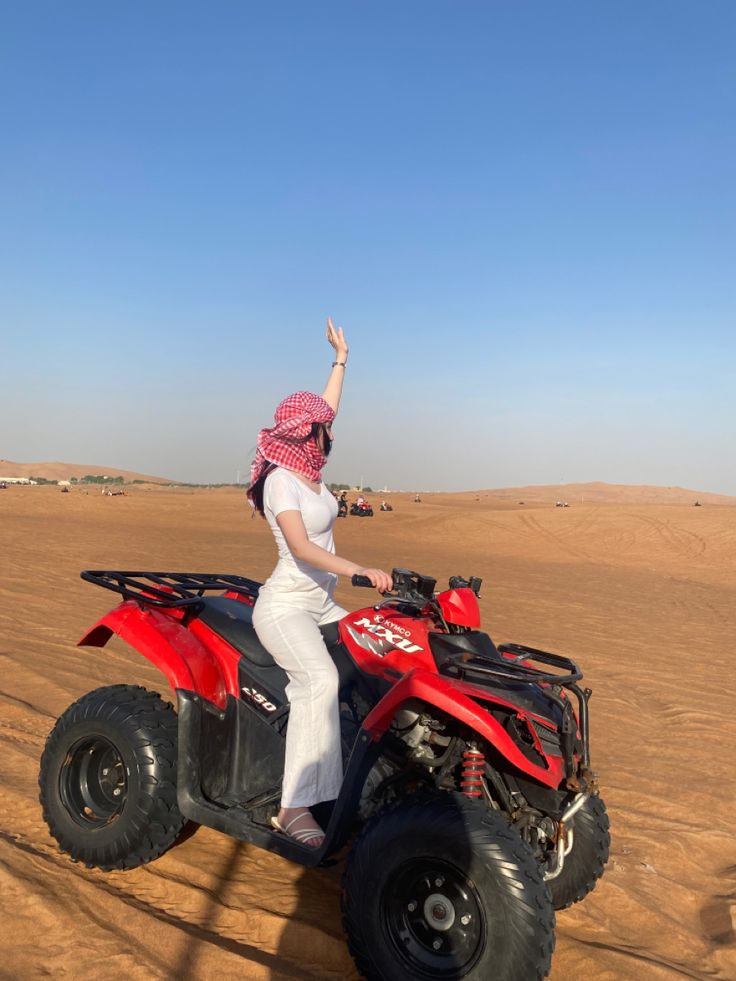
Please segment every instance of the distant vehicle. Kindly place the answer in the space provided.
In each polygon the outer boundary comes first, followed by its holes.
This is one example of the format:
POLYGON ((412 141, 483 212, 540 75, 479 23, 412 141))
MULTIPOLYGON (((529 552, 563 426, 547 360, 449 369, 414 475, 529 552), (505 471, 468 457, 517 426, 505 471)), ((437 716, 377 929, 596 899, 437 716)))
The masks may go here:
POLYGON ((394 511, 392 505, 387 502, 385 500, 381 502, 380 506, 380 510, 386 512, 390 511, 394 511))
POLYGON ((360 516, 362 517, 374 515, 373 509, 369 502, 360 498, 350 506, 350 514, 354 516, 360 516))
POLYGON ((557 501, 555 505, 555 506, 560 508, 565 507, 569 507, 569 503, 565 501, 565 502, 561 501, 557 501))

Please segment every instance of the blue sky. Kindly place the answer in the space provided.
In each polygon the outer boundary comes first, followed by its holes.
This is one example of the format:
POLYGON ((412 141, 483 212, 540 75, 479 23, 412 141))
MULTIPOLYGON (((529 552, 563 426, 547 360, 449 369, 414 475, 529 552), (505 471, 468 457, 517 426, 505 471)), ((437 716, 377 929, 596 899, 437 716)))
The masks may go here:
POLYGON ((736 494, 736 247, 736 73, 733 56, 736 8, 729 0, 702 2, 355 2, 309 3, 6 4, 0 26, 0 458, 23 461, 56 459, 121 467, 197 481, 233 480, 247 469, 255 438, 282 396, 298 388, 321 391, 332 355, 322 333, 327 313, 344 325, 352 350, 328 478, 415 489, 460 489, 585 480, 678 485, 736 494))

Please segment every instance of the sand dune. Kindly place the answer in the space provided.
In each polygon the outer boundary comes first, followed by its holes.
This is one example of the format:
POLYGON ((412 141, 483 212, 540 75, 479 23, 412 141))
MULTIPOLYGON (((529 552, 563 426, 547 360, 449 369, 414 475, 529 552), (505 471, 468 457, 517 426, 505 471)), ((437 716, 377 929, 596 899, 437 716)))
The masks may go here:
POLYGON ((706 491, 675 487, 615 484, 603 482, 538 485, 467 492, 456 496, 474 498, 488 496, 517 503, 521 501, 527 503, 551 503, 561 500, 573 505, 597 503, 634 504, 648 503, 653 504, 693 504, 697 501, 701 504, 736 506, 736 497, 706 491))
POLYGON ((21 463, 0 459, 0 477, 41 477, 51 481, 68 480, 73 478, 80 479, 87 475, 118 477, 122 477, 124 481, 144 480, 156 483, 172 483, 166 478, 147 475, 114 467, 108 467, 92 464, 78 464, 62 462, 51 462, 21 463))
MULTIPOLYGON (((458 505, 490 497, 516 505, 520 502, 530 505, 546 504, 561 500, 577 505, 582 503, 679 504, 693 504, 697 501, 701 504, 736 506, 736 497, 705 491, 700 491, 677 487, 614 484, 603 482, 589 482, 475 490, 450 495, 454 502, 458 505)), ((81 464, 58 462, 21 463, 0 459, 0 476, 41 477, 50 480, 80 479, 86 475, 121 476, 125 482, 142 481, 167 485, 176 484, 170 478, 149 475, 96 464, 81 464)), ((437 502, 441 501, 446 495, 431 492, 423 496, 437 502)), ((333 475, 332 480, 342 479, 333 475)))
MULTIPOLYGON (((338 551, 368 564, 409 566, 444 580, 454 572, 484 577, 481 605, 485 626, 496 640, 515 640, 568 653, 580 662, 592 687, 592 752, 612 821, 612 859, 599 888, 579 906, 559 914, 552 979, 736 979, 736 842, 733 832, 733 802, 736 797, 733 644, 736 628, 736 508, 653 503, 577 503, 569 509, 525 504, 480 492, 472 495, 428 495, 416 506, 409 495, 392 495, 395 512, 337 524, 338 551)), ((263 579, 274 564, 273 544, 265 522, 251 519, 241 491, 137 490, 118 498, 41 487, 0 490, 0 888, 3 900, 0 978, 108 979, 357 978, 339 925, 339 868, 306 872, 275 856, 201 828, 152 865, 131 872, 106 874, 78 867, 61 855, 41 819, 36 786, 39 755, 55 719, 71 701, 94 687, 123 681, 167 691, 156 670, 116 638, 102 651, 74 647, 83 630, 115 602, 111 595, 79 581, 82 567, 221 570, 263 579)), ((337 597, 345 606, 361 606, 366 598, 343 584, 337 597)))

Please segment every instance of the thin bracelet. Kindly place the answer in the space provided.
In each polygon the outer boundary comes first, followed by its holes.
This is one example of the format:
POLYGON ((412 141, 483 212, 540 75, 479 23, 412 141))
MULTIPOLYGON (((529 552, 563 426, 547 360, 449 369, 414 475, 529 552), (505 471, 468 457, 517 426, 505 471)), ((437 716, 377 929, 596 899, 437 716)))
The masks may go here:
POLYGON ((332 362, 332 367, 338 366, 342 366, 344 369, 346 366, 346 362, 345 362, 336 361, 332 362))

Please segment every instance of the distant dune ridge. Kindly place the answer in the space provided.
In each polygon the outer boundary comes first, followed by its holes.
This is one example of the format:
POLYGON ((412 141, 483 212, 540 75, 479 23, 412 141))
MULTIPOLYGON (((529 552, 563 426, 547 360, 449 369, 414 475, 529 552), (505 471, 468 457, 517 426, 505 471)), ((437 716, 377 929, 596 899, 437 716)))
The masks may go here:
POLYGON ((127 483, 136 480, 141 480, 157 483, 176 483, 168 478, 143 474, 114 467, 105 467, 97 465, 77 464, 56 462, 21 463, 0 459, 0 479, 4 477, 40 477, 50 480, 68 480, 72 478, 80 479, 87 475, 116 477, 121 476, 127 483))
POLYGON ((547 502, 566 501, 571 505, 578 503, 608 503, 694 504, 696 500, 703 504, 736 505, 736 496, 732 496, 672 486, 631 485, 600 482, 540 485, 511 488, 489 489, 471 492, 480 495, 486 494, 516 502, 547 502))
MULTIPOLYGON (((455 498, 466 495, 489 496, 511 503, 553 503, 566 500, 570 505, 581 503, 649 504, 694 504, 696 500, 701 504, 736 506, 736 496, 732 496, 678 487, 618 484, 601 482, 534 485, 519 487, 470 490, 452 493, 455 498)), ((114 467, 56 462, 21 463, 0 459, 0 477, 42 477, 49 480, 67 480, 73 477, 80 479, 86 475, 121 477, 127 482, 139 480, 163 484, 173 484, 178 482, 169 478, 138 473, 114 467)), ((425 495, 433 492, 420 491, 425 495)), ((450 492, 434 492, 444 494, 450 492)))

